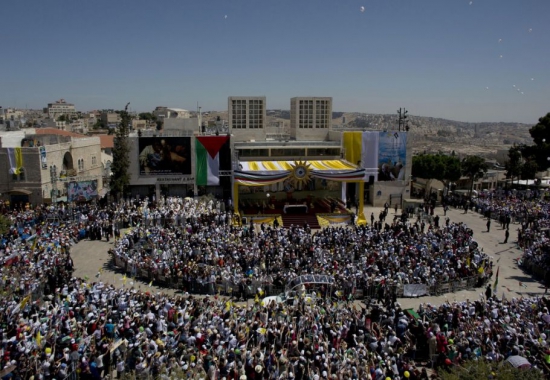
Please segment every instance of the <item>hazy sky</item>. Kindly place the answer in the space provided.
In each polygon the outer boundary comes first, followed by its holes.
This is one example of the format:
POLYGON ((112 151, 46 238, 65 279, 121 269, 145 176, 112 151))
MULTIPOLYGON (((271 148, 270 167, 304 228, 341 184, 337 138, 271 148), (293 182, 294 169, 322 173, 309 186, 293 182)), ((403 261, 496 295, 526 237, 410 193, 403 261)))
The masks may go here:
POLYGON ((228 96, 267 96, 267 109, 289 109, 290 98, 296 96, 332 96, 334 110, 374 113, 395 113, 399 107, 406 107, 411 115, 433 116, 465 121, 513 121, 531 123, 550 111, 550 0, 173 0, 13 1, 2 1, 0 30, 1 54, 0 106, 40 108, 62 97, 82 111, 105 108, 121 109, 130 100, 133 111, 149 111, 160 105, 196 110, 197 100, 204 110, 226 110, 228 96))

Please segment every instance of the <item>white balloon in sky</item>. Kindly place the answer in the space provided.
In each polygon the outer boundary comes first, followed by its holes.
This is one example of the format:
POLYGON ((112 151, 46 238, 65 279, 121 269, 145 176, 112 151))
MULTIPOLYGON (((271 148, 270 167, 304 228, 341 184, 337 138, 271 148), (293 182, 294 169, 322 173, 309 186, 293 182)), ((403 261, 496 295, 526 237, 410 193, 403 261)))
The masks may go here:
POLYGON ((534 78, 531 78, 531 81, 534 81, 534 78))
POLYGON ((524 93, 525 92, 521 92, 522 96, 524 93))
POLYGON ((514 89, 516 86, 517 85, 513 85, 514 89))
POLYGON ((533 29, 531 28, 527 31, 530 33, 531 33, 533 29))
POLYGON ((486 90, 489 90, 489 87, 486 87, 486 90))
POLYGON ((501 56, 498 58, 502 59, 503 57, 503 55, 499 55, 501 56))
POLYGON ((472 5, 473 3, 473 1, 471 1, 470 0, 469 5, 472 5))
POLYGON ((362 13, 365 12, 365 8, 366 7, 362 6, 361 5, 360 10, 362 13))
POLYGON ((226 15, 224 17, 226 20, 228 16, 226 15))

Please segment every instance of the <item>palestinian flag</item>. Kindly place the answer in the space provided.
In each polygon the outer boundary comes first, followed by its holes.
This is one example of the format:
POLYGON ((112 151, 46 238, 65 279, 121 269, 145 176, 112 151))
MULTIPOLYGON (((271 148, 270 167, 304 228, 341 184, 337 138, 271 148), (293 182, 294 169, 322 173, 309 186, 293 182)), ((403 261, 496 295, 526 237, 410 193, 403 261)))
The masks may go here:
MULTIPOLYGON (((220 163, 220 152, 227 143, 227 150, 229 150, 229 136, 197 136, 195 141, 196 161, 196 184, 200 186, 208 185, 211 186, 219 185, 220 181, 219 177, 220 163)), ((229 164, 231 160, 230 155, 228 158, 229 164)))

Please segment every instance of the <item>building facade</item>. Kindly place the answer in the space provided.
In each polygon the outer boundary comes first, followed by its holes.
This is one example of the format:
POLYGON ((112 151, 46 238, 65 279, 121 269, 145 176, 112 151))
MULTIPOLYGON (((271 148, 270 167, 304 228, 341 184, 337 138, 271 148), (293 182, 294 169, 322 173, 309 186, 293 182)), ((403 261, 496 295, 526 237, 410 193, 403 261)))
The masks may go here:
POLYGON ((101 115, 101 120, 104 126, 107 127, 117 127, 121 121, 120 115, 118 113, 112 112, 102 112, 101 115))
POLYGON ((2 201, 9 201, 12 205, 50 203, 54 201, 59 202, 86 201, 94 199, 104 194, 103 187, 103 171, 102 167, 100 141, 98 137, 89 137, 66 132, 62 134, 42 129, 30 129, 25 131, 8 133, 0 135, 0 170, 10 174, 0 177, 0 192, 2 201))
POLYGON ((291 99, 290 108, 290 133, 293 138, 297 140, 322 139, 326 137, 328 132, 332 126, 332 97, 295 97, 291 99))
POLYGON ((68 103, 63 99, 61 99, 53 103, 49 103, 46 108, 43 109, 43 112, 47 114, 50 119, 57 120, 60 116, 64 115, 70 118, 78 116, 78 114, 75 108, 74 104, 68 103))
POLYGON ((234 141, 250 141, 265 140, 266 134, 266 98, 261 96, 257 97, 239 97, 233 96, 228 98, 228 108, 229 130, 232 135, 234 141))

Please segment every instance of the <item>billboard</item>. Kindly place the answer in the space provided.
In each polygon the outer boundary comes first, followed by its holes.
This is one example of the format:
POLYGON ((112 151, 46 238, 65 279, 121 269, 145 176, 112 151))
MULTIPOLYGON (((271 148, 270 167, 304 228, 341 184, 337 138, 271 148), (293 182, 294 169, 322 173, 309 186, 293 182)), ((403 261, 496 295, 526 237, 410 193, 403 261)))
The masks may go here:
POLYGON ((68 186, 67 195, 67 199, 69 202, 76 201, 88 201, 98 196, 97 185, 97 180, 90 181, 74 182, 69 182, 68 186))
POLYGON ((39 151, 40 151, 40 155, 41 165, 42 169, 47 169, 48 167, 47 158, 46 147, 44 146, 40 146, 39 151))
POLYGON ((141 176, 177 175, 191 175, 191 137, 142 137, 138 139, 140 173, 141 176))
POLYGON ((379 132, 378 159, 378 169, 379 167, 378 181, 406 180, 405 176, 407 137, 407 132, 402 132, 390 131, 388 132, 379 132))

